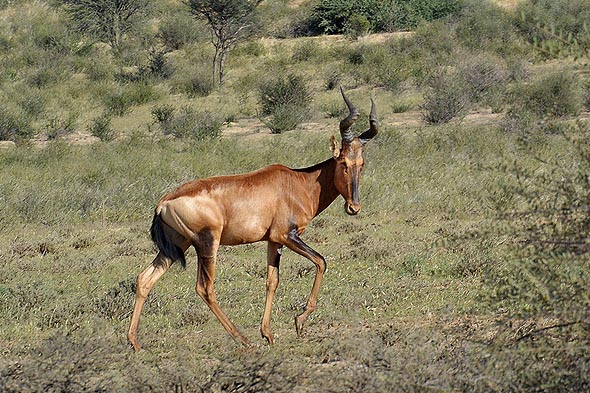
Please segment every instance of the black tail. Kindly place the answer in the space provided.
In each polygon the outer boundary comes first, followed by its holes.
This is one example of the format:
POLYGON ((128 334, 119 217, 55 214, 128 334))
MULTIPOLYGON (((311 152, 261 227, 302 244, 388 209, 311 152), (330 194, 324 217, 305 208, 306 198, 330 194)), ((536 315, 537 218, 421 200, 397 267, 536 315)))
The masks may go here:
POLYGON ((153 241, 161 252, 167 257, 175 261, 179 261, 184 269, 186 266, 186 261, 184 253, 181 248, 174 244, 165 233, 163 225, 163 220, 159 214, 155 214, 152 223, 150 230, 151 237, 153 241))

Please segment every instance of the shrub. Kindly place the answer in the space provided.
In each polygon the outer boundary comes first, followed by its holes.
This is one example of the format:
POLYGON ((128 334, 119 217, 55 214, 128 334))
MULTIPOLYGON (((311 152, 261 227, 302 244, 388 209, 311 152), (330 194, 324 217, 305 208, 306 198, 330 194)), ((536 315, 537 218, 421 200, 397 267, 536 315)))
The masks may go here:
POLYGON ((38 117, 44 113, 46 105, 46 100, 45 96, 38 91, 28 91, 26 92, 20 92, 18 99, 19 106, 26 115, 34 119, 38 118, 38 117))
POLYGON ((315 34, 332 34, 345 33, 347 24, 352 23, 351 18, 360 21, 359 17, 363 17, 376 31, 391 31, 395 28, 400 29, 407 29, 414 28, 422 21, 430 21, 455 14, 461 10, 461 0, 408 0, 404 1, 388 0, 321 0, 312 10, 308 21, 309 27, 315 34))
POLYGON ((60 116, 51 117, 48 121, 46 126, 46 130, 47 138, 51 140, 59 138, 72 133, 75 129, 77 118, 77 114, 73 113, 69 113, 65 118, 60 116))
POLYGON ((590 122, 580 122, 566 127, 557 139, 566 153, 557 157, 552 153, 544 154, 537 151, 521 154, 516 161, 502 166, 504 181, 498 194, 502 200, 497 206, 498 219, 496 229, 505 240, 512 254, 504 263, 492 269, 486 277, 486 285, 492 285, 493 300, 505 306, 510 305, 514 313, 555 318, 561 323, 581 323, 585 325, 584 332, 588 334, 587 326, 590 322, 590 299, 587 289, 590 284, 587 272, 590 254, 590 217, 588 210, 590 198, 590 122))
POLYGON ((400 1, 401 9, 400 15, 398 19, 398 27, 405 29, 414 28, 422 22, 427 22, 458 14, 462 7, 462 0, 408 0, 403 2, 400 1))
POLYGON ((338 70, 332 69, 330 69, 326 76, 326 80, 324 86, 326 90, 332 90, 340 85, 341 82, 343 78, 342 72, 338 70))
POLYGON ((296 128, 304 119, 309 110, 309 104, 311 100, 311 94, 303 78, 294 74, 291 74, 285 77, 280 77, 266 81, 259 86, 258 90, 262 116, 271 116, 264 122, 274 133, 279 133, 296 128))
POLYGON ((454 72, 446 73, 440 71, 431 77, 428 82, 428 89, 424 96, 425 101, 421 107, 423 120, 428 124, 436 124, 447 123, 466 109, 469 103, 468 93, 463 79, 454 72))
POLYGON ((98 39, 108 43, 116 51, 120 50, 122 45, 122 41, 126 33, 130 32, 134 26, 140 22, 147 12, 148 1, 144 0, 107 0, 93 1, 89 2, 84 0, 62 0, 73 24, 76 24, 78 30, 98 39))
POLYGON ((342 105, 342 103, 339 99, 338 101, 330 101, 321 105, 321 110, 330 118, 337 118, 341 117, 344 118, 347 114, 347 110, 346 106, 342 105))
POLYGON ((0 106, 0 140, 7 140, 16 141, 28 139, 34 135, 34 131, 30 123, 29 119, 25 114, 18 112, 14 112, 0 106))
MULTIPOLYGON (((116 286, 114 286, 108 289, 104 295, 98 298, 94 299, 94 309, 98 311, 98 314, 106 319, 115 320, 125 320, 129 318, 132 311, 131 306, 135 298, 136 288, 136 282, 135 278, 130 278, 119 282, 116 286)), ((152 290, 146 302, 148 313, 151 307, 156 306, 161 302, 157 291, 152 290)))
MULTIPOLYGON (((585 26, 590 18, 590 3, 584 0, 539 0, 533 1, 519 2, 517 10, 525 19, 519 22, 527 21, 540 22, 545 24, 549 23, 557 30, 570 32, 575 35, 583 32, 588 29, 585 26)), ((535 25, 519 25, 524 29, 529 28, 534 29, 535 25)))
POLYGON ((212 76, 209 72, 204 72, 205 68, 201 68, 200 70, 186 70, 175 75, 172 82, 174 91, 185 94, 192 98, 197 97, 206 97, 214 90, 215 86, 212 76))
POLYGON ((311 95, 304 79, 300 76, 294 74, 290 74, 285 77, 278 77, 267 81, 260 84, 258 90, 260 103, 262 110, 262 115, 270 115, 278 108, 287 106, 302 107, 307 108, 311 99, 311 95))
POLYGON ((153 108, 151 112, 153 118, 156 123, 163 124, 169 123, 173 119, 175 110, 174 106, 168 105, 162 105, 153 108))
POLYGON ((538 131, 536 128, 540 122, 539 118, 532 112, 519 108, 512 107, 507 110, 501 124, 502 129, 507 132, 517 134, 520 138, 528 139, 532 136, 532 132, 538 131))
POLYGON ((94 54, 93 61, 89 61, 86 65, 85 70, 90 80, 96 82, 104 81, 112 79, 115 74, 115 67, 103 58, 98 62, 94 54))
POLYGON ((586 21, 590 18, 590 4, 585 0, 563 1, 565 0, 553 1, 542 0, 531 2, 520 2, 516 12, 520 17, 517 22, 518 26, 525 37, 541 57, 545 58, 574 57, 585 57, 590 55, 590 32, 586 21))
POLYGON ((177 50, 189 44, 196 42, 200 39, 204 38, 205 34, 203 30, 188 13, 180 12, 173 15, 170 15, 163 18, 159 26, 158 37, 162 42, 167 51, 177 50))
POLYGON ((169 62, 166 57, 166 52, 159 50, 150 50, 148 57, 148 66, 149 74, 155 77, 164 79, 168 79, 173 73, 173 68, 169 62))
POLYGON ((156 99, 158 95, 152 84, 147 81, 139 81, 139 82, 116 88, 112 91, 103 96, 103 102, 109 113, 118 116, 122 116, 130 111, 132 106, 144 104, 152 100, 156 99))
POLYGON ((459 73, 466 83, 471 100, 475 102, 482 102, 487 103, 492 96, 499 93, 508 80, 508 75, 506 70, 499 60, 484 54, 471 55, 461 56, 462 59, 457 67, 459 73))
POLYGON ((260 41, 256 40, 251 40, 237 46, 232 53, 237 56, 245 56, 258 57, 262 56, 266 54, 266 49, 264 45, 260 41))
POLYGON ((304 62, 309 61, 313 58, 318 56, 319 52, 318 44, 308 39, 304 39, 296 44, 293 49, 292 58, 294 62, 304 62))
POLYGON ((300 124, 303 122, 308 114, 307 108, 303 108, 296 106, 285 104, 287 105, 281 105, 274 108, 273 112, 268 119, 262 121, 270 129, 273 134, 279 134, 285 131, 293 130, 300 124))
POLYGON ((48 58, 48 63, 40 65, 32 71, 32 72, 27 78, 27 83, 32 87, 39 88, 43 88, 53 84, 55 84, 65 79, 68 71, 64 67, 63 61, 54 61, 54 59, 48 58))
POLYGON ((541 117, 550 117, 554 118, 569 115, 577 115, 582 108, 583 100, 583 93, 580 81, 573 73, 569 72, 560 71, 558 72, 550 73, 526 85, 522 84, 514 91, 513 106, 532 112, 541 117))
POLYGON ((103 103, 107 109, 108 112, 113 115, 122 116, 128 112, 133 104, 132 100, 128 92, 124 89, 119 88, 115 91, 110 92, 103 97, 103 103))
POLYGON ((365 58, 365 54, 367 50, 367 46, 366 45, 362 45, 353 48, 349 51, 347 57, 347 61, 352 65, 360 65, 366 62, 365 58))
POLYGON ((169 106, 163 106, 152 110, 152 115, 158 123, 163 133, 168 135, 172 135, 178 138, 192 138, 198 140, 214 139, 221 136, 221 129, 223 122, 219 116, 209 111, 199 112, 195 112, 191 107, 182 107, 178 115, 174 115, 174 109, 169 106))
POLYGON ((148 80, 143 80, 128 87, 128 92, 131 101, 133 105, 142 105, 155 100, 159 99, 159 94, 152 83, 148 80))
POLYGON ((406 56, 392 55, 390 48, 382 45, 366 44, 351 49, 347 55, 350 66, 348 72, 360 83, 372 83, 381 85, 393 90, 399 88, 400 84, 411 76, 411 69, 406 56))
POLYGON ((368 34, 372 28, 371 23, 366 16, 358 14, 353 14, 346 22, 344 26, 344 34, 353 39, 358 39, 358 38, 368 34))
POLYGON ((114 139, 115 133, 111 125, 111 116, 108 114, 104 114, 94 119, 93 119, 89 127, 89 130, 92 135, 99 138, 102 141, 110 141, 114 139))
POLYGON ((385 51, 382 64, 377 69, 371 69, 369 61, 368 71, 373 73, 378 69, 380 82, 393 86, 397 83, 409 79, 415 84, 422 85, 433 70, 440 66, 447 66, 452 60, 452 53, 458 45, 449 24, 442 21, 429 22, 418 26, 414 34, 401 38, 390 39, 381 49, 385 51))
POLYGON ((456 23, 455 34, 460 43, 472 49, 492 51, 504 55, 514 55, 522 50, 519 49, 520 42, 513 19, 507 11, 491 1, 477 1, 471 0, 466 2, 461 14, 456 23))

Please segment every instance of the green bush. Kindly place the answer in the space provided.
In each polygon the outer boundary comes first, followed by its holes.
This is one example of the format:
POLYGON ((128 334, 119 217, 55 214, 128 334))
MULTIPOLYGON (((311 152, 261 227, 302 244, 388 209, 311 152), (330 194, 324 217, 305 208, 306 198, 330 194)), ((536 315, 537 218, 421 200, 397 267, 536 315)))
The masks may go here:
POLYGON ((587 272, 590 261, 590 217, 588 211, 590 197, 590 122, 579 122, 565 128, 556 140, 563 146, 563 153, 556 157, 554 153, 543 153, 537 150, 524 151, 516 161, 502 165, 503 181, 497 194, 501 200, 496 202, 498 217, 495 230, 504 238, 512 254, 501 264, 491 268, 485 283, 493 288, 490 292, 497 305, 509 306, 514 313, 555 318, 561 323, 582 323, 585 327, 584 336, 589 337, 587 327, 590 322, 590 295, 587 290, 590 284, 587 272))
POLYGON ((165 16, 163 17, 159 26, 158 37, 162 42, 167 51, 177 50, 200 40, 204 40, 206 36, 204 31, 201 27, 189 13, 179 12, 174 14, 165 16))
POLYGON ((285 104, 275 107, 272 113, 268 119, 263 119, 263 123, 270 129, 273 134, 279 134, 283 132, 293 130, 304 121, 308 114, 307 108, 285 104))
MULTIPOLYGON (((424 83, 430 73, 439 66, 447 66, 453 59, 452 55, 458 45, 452 30, 447 23, 440 21, 420 24, 413 35, 399 39, 391 39, 386 44, 388 61, 398 64, 402 72, 407 78, 411 78, 418 86, 424 83)), ((385 75, 389 72, 386 65, 382 71, 385 75)))
POLYGON ((16 141, 25 140, 31 138, 35 133, 30 123, 30 119, 23 113, 9 110, 1 105, 0 107, 0 140, 7 140, 16 141))
POLYGON ((325 77, 325 81, 324 86, 326 90, 332 90, 339 86, 340 85, 343 78, 343 75, 341 71, 332 68, 328 71, 326 76, 325 77))
POLYGON ((538 127, 540 122, 540 118, 531 112, 518 107, 512 107, 507 110, 501 123, 502 129, 506 132, 518 135, 525 140, 529 139, 535 135, 533 134, 539 131, 538 127))
POLYGON ((294 62, 306 62, 311 60, 316 57, 320 54, 320 50, 316 42, 308 39, 303 39, 299 42, 297 42, 293 49, 292 58, 294 62))
POLYGON ((187 69, 176 73, 172 80, 173 91, 185 94, 192 98, 197 97, 206 97, 214 90, 215 86, 212 75, 208 72, 210 68, 202 68, 199 70, 192 70, 187 69))
POLYGON ((349 63, 348 71, 358 83, 373 83, 395 90, 406 80, 411 77, 411 66, 407 57, 396 55, 391 53, 390 48, 382 45, 368 44, 364 44, 353 48, 348 52, 347 59, 349 63))
POLYGON ((540 22, 545 25, 549 24, 557 30, 564 31, 576 35, 580 33, 584 33, 587 29, 587 21, 590 20, 590 4, 585 0, 539 0, 531 1, 523 1, 518 3, 517 12, 523 16, 519 21, 521 23, 519 27, 523 28, 525 32, 533 33, 533 30, 536 29, 535 22, 540 22), (533 24, 527 23, 532 22, 533 24))
POLYGON ((114 129, 112 128, 111 121, 111 116, 108 114, 104 114, 92 120, 89 127, 89 131, 93 136, 97 137, 102 141, 106 142, 114 139, 115 135, 114 129))
POLYGON ((455 72, 446 72, 441 71, 431 76, 427 82, 428 86, 427 90, 424 95, 425 102, 421 105, 422 119, 428 124, 439 124, 448 122, 465 111, 470 103, 468 91, 465 81, 455 72))
POLYGON ((36 68, 32 69, 30 74, 27 77, 27 82, 29 86, 41 89, 58 83, 66 78, 69 72, 65 67, 64 61, 50 58, 44 59, 49 63, 41 64, 36 68))
POLYGON ((290 74, 285 77, 276 77, 263 82, 258 86, 259 100, 262 110, 261 115, 269 115, 275 112, 276 108, 282 108, 289 106, 307 108, 311 100, 311 94, 303 77, 294 74, 290 74))
POLYGON ((583 104, 583 94, 582 85, 578 77, 573 73, 566 71, 560 71, 558 72, 553 72, 543 76, 529 84, 522 84, 517 87, 513 94, 513 107, 520 108, 535 113, 537 116, 555 118, 570 115, 577 115, 581 111, 583 104))
MULTIPOLYGON (((102 318, 112 320, 128 320, 132 311, 131 306, 135 300, 136 288, 136 279, 133 277, 119 282, 118 284, 108 289, 104 295, 94 299, 94 308, 102 318)), ((146 312, 152 314, 154 310, 158 310, 158 306, 162 301, 157 290, 152 290, 146 302, 146 312)))
POLYGON ((399 4, 401 9, 401 14, 398 23, 399 28, 406 29, 417 27, 421 22, 427 22, 455 15, 461 11, 463 4, 462 0, 405 0, 403 1, 399 0, 399 4))
POLYGON ((132 106, 144 104, 156 99, 158 95, 152 84, 147 81, 139 81, 139 82, 116 87, 111 91, 104 95, 102 99, 105 106, 110 114, 118 116, 122 116, 130 111, 132 106))
POLYGON ((122 116, 128 112, 133 104, 132 100, 127 92, 123 90, 119 90, 111 93, 107 95, 103 98, 103 102, 108 111, 113 115, 122 116))
POLYGON ((421 21, 431 21, 455 14, 461 10, 461 0, 384 0, 321 0, 311 11, 308 21, 309 29, 316 34, 332 34, 345 33, 347 25, 360 17, 364 17, 369 24, 377 32, 415 28, 421 21))
POLYGON ((39 118, 44 112, 47 104, 47 100, 46 96, 39 91, 34 91, 26 90, 28 91, 19 92, 19 96, 16 99, 21 110, 28 116, 33 119, 39 118))
POLYGON ((456 23, 455 32, 458 41, 462 44, 471 49, 491 51, 503 55, 515 55, 525 49, 520 47, 520 42, 515 24, 513 18, 509 12, 495 3, 488 1, 469 0, 465 2, 465 5, 456 23))
POLYGON ((150 75, 157 78, 168 79, 174 72, 173 68, 168 60, 167 60, 165 51, 157 50, 150 50, 148 57, 148 64, 147 68, 150 75))
POLYGON ((349 37, 353 39, 358 39, 358 38, 368 34, 371 30, 372 27, 370 22, 365 15, 355 14, 349 17, 344 26, 344 34, 349 37))
POLYGON ((590 4, 584 0, 569 1, 565 0, 554 1, 542 0, 520 2, 517 11, 518 18, 517 23, 520 30, 531 45, 542 58, 577 57, 587 57, 590 53, 590 32, 587 21, 590 17, 590 4))
POLYGON ((74 132, 76 125, 78 115, 71 112, 64 117, 58 116, 51 117, 48 121, 46 126, 46 130, 47 138, 51 140, 59 138, 65 136, 74 132))
POLYGON ((232 55, 237 56, 242 56, 259 57, 264 55, 267 53, 264 45, 258 40, 250 40, 241 44, 240 44, 232 51, 232 55))
POLYGON ((305 118, 309 110, 309 104, 311 100, 311 94, 304 79, 296 74, 290 74, 285 77, 279 77, 268 80, 259 85, 258 89, 259 101, 262 116, 270 116, 264 122, 270 128, 273 133, 279 133, 296 128, 305 118))
POLYGON ((174 106, 168 105, 162 105, 153 108, 151 112, 153 118, 156 123, 163 124, 169 123, 173 119, 175 110, 174 106))
POLYGON ((223 122, 220 116, 208 111, 196 112, 191 107, 183 107, 176 116, 173 106, 162 106, 152 109, 152 115, 165 135, 172 135, 178 138, 192 138, 198 140, 203 140, 219 138, 221 135, 221 129, 223 122))
POLYGON ((505 66, 500 60, 488 55, 484 53, 477 53, 472 55, 470 54, 462 55, 459 63, 457 67, 459 74, 463 80, 465 80, 469 95, 472 102, 485 103, 492 103, 503 90, 508 81, 508 73, 505 66))

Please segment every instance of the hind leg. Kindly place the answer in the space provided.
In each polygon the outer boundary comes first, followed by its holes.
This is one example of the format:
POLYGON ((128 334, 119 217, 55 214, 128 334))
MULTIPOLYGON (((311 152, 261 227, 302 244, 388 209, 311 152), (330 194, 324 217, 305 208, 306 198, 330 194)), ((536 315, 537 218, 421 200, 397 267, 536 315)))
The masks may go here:
POLYGON ((196 292, 204 301, 226 330, 236 341, 240 341, 245 346, 249 346, 249 341, 238 329, 231 321, 219 306, 214 289, 214 283, 216 264, 216 256, 219 244, 219 237, 208 231, 205 231, 198 234, 199 241, 194 244, 198 255, 198 275, 196 287, 196 292))
POLYGON ((160 251, 150 266, 140 273, 137 278, 136 295, 135 303, 133 313, 130 324, 127 337, 129 342, 133 347, 136 352, 141 350, 141 346, 137 338, 137 334, 141 312, 142 312, 146 299, 150 291, 156 282, 169 268, 173 262, 160 251))
POLYGON ((280 259, 282 252, 282 246, 281 244, 269 241, 267 249, 267 268, 266 295, 265 308, 261 325, 261 334, 267 341, 270 345, 274 344, 274 337, 270 327, 272 304, 277 287, 279 283, 279 273, 280 259))

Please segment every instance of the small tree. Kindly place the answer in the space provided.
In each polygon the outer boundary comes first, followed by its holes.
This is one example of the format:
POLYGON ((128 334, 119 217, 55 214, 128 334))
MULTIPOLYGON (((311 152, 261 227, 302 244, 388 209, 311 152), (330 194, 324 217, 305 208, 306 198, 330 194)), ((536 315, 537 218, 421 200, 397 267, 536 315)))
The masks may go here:
POLYGON ((215 52, 213 62, 213 79, 221 84, 224 82, 224 73, 225 63, 229 52, 239 41, 248 37, 255 31, 256 21, 256 8, 263 0, 188 0, 192 13, 197 17, 205 19, 211 31, 212 42, 215 48, 215 52))
POLYGON ((79 31, 89 34, 98 39, 109 43, 114 50, 118 50, 121 46, 123 35, 131 29, 140 17, 147 10, 148 0, 62 0, 66 6, 66 10, 75 24, 77 25, 79 31))

